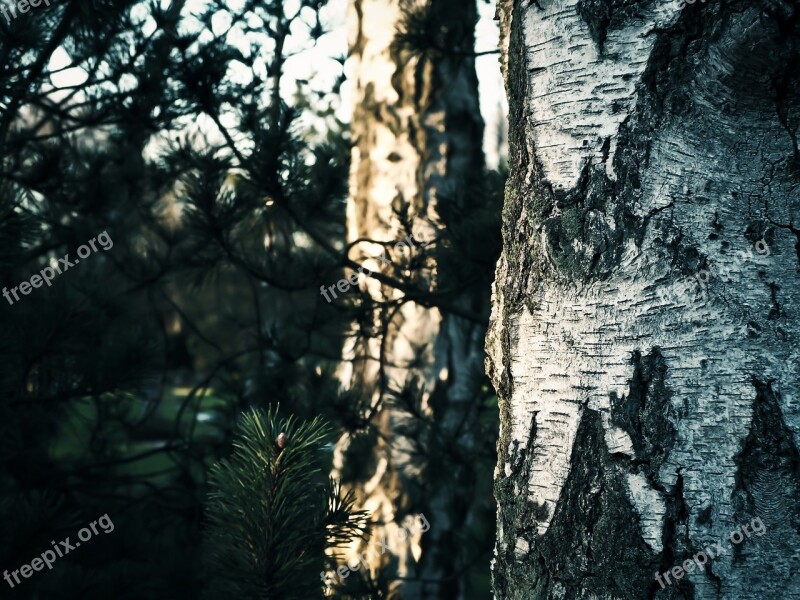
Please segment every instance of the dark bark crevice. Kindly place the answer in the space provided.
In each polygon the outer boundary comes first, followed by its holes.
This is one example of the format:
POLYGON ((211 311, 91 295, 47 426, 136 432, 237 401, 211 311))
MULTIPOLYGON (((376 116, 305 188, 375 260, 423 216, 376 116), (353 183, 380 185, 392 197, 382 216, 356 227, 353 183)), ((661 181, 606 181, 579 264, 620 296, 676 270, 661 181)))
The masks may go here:
MULTIPOLYGON (((638 516, 628 499, 622 472, 615 464, 606 446, 601 418, 598 412, 587 409, 581 419, 572 456, 569 475, 563 489, 549 529, 541 539, 532 540, 532 550, 542 555, 549 566, 547 573, 538 573, 538 590, 549 592, 564 589, 564 598, 581 598, 591 592, 601 597, 613 595, 620 598, 642 598, 649 585, 657 559, 642 539, 638 516)), ((533 597, 549 598, 545 594, 533 597)))
POLYGON ((786 523, 800 535, 800 506, 797 501, 800 496, 800 455, 791 430, 787 427, 780 406, 780 394, 774 390, 772 381, 762 381, 754 376, 753 384, 757 393, 753 403, 753 414, 750 430, 735 461, 737 466, 736 479, 736 508, 740 518, 761 517, 767 524, 786 523))
POLYGON ((794 235, 796 239, 795 249, 797 257, 798 266, 798 270, 800 270, 800 229, 796 228, 793 223, 785 224, 781 224, 774 221, 770 221, 774 226, 783 229, 790 231, 794 235))
POLYGON ((752 377, 755 393, 751 425, 740 452, 733 458, 737 468, 732 502, 736 527, 760 519, 766 529, 763 536, 749 536, 743 543, 733 546, 732 572, 723 575, 726 581, 758 589, 762 600, 780 600, 799 597, 798 576, 800 561, 796 551, 800 540, 800 454, 792 432, 786 424, 781 407, 781 394, 774 388, 773 381, 752 377))
POLYGON ((666 386, 667 366, 659 348, 654 348, 649 354, 644 356, 639 352, 635 352, 631 359, 634 370, 629 389, 629 394, 620 399, 613 394, 611 400, 611 422, 630 435, 635 453, 635 463, 645 473, 648 480, 657 489, 661 487, 658 481, 658 471, 674 445, 676 432, 674 425, 669 391, 666 386))
POLYGON ((771 295, 772 305, 769 313, 767 319, 772 320, 780 319, 782 315, 781 307, 780 303, 778 299, 778 293, 780 290, 780 288, 774 281, 769 284, 771 295))
MULTIPOLYGON (((658 573, 668 573, 673 566, 680 565, 686 559, 693 555, 688 533, 689 509, 684 498, 684 477, 679 469, 676 483, 671 491, 665 495, 666 509, 662 538, 663 550, 661 554, 657 570, 658 573)), ((655 599, 682 599, 693 600, 695 596, 694 585, 687 579, 673 580, 670 587, 663 588, 654 577, 650 586, 648 600, 655 599)))
POLYGON ((607 34, 610 29, 618 28, 637 15, 643 3, 638 0, 581 0, 577 6, 579 13, 588 26, 592 38, 597 45, 600 54, 602 55, 607 34))
MULTIPOLYGON (((679 469, 676 482, 669 490, 660 481, 659 470, 667 459, 676 442, 675 420, 682 415, 675 415, 671 402, 671 394, 667 386, 668 367, 660 349, 656 346, 646 356, 636 351, 631 359, 634 370, 629 387, 629 393, 621 398, 611 395, 611 420, 613 424, 626 432, 632 440, 635 457, 630 461, 622 461, 627 470, 644 474, 652 488, 660 492, 664 500, 666 509, 661 541, 663 549, 658 558, 657 572, 664 573, 690 556, 691 545, 688 534, 689 509, 684 498, 684 477, 679 469)), ((679 580, 664 591, 655 578, 651 578, 647 598, 680 598, 689 600, 695 597, 693 584, 687 579, 679 580)))

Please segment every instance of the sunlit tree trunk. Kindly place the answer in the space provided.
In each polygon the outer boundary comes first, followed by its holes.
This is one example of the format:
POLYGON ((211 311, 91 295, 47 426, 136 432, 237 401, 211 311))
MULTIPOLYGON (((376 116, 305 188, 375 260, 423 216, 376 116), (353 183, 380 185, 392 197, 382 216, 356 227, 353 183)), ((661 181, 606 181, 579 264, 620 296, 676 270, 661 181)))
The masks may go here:
POLYGON ((590 0, 500 1, 504 67, 510 105, 511 171, 504 211, 504 251, 498 266, 487 346, 490 372, 501 400, 501 432, 495 485, 499 527, 492 575, 497 600, 688 598, 713 600, 800 598, 800 482, 798 370, 799 339, 800 169, 797 135, 800 100, 800 23, 797 3, 730 0, 682 5, 675 1, 621 3, 590 0), (704 563, 698 553, 720 541, 724 552, 704 563))
MULTIPOLYGON (((431 246, 441 225, 440 204, 457 200, 468 177, 483 169, 482 129, 474 61, 474 28, 477 17, 475 3, 458 0, 432 0, 427 17, 436 27, 434 44, 442 44, 422 57, 392 44, 397 28, 408 11, 419 11, 424 3, 395 0, 353 0, 350 9, 350 62, 354 87, 353 142, 347 238, 354 244, 349 257, 380 273, 402 280, 406 264, 415 272, 411 286, 435 293, 439 290, 437 264, 417 241, 431 246)), ((370 332, 366 337, 355 332, 344 348, 349 364, 342 373, 344 387, 369 400, 364 412, 377 431, 377 436, 346 436, 337 447, 337 475, 357 493, 376 524, 369 544, 373 546, 384 537, 390 550, 380 556, 370 553, 372 569, 382 568, 388 577, 415 579, 396 588, 406 598, 460 598, 459 581, 446 581, 456 568, 452 543, 453 529, 461 527, 474 490, 469 479, 454 473, 433 482, 424 454, 436 446, 431 431, 456 431, 469 410, 468 402, 477 398, 474 373, 482 368, 484 325, 404 299, 406 292, 370 279, 362 283, 376 305, 367 312, 362 326, 370 332), (390 399, 420 397, 419 412, 436 423, 434 429, 422 427, 390 399), (427 533, 413 527, 407 540, 402 528, 423 512, 432 527, 427 533)), ((351 549, 351 558, 365 549, 363 544, 351 549)))

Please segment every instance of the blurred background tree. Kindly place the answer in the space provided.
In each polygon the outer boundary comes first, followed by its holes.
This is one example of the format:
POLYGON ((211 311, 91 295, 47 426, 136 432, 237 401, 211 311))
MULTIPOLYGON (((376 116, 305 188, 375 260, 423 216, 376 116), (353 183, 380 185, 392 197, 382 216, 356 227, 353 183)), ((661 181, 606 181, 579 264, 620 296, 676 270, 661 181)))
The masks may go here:
POLYGON ((448 0, 424 2, 352 0, 349 23, 353 80, 352 158, 347 216, 349 246, 356 261, 380 272, 386 279, 363 282, 363 293, 355 302, 362 312, 352 326, 345 347, 342 381, 359 409, 357 422, 340 439, 335 460, 336 474, 371 514, 372 538, 357 540, 348 551, 352 561, 378 540, 385 539, 392 552, 372 555, 371 570, 347 579, 345 589, 355 597, 379 587, 383 596, 417 598, 465 598, 489 589, 473 578, 477 565, 489 561, 491 530, 481 526, 492 519, 490 478, 496 407, 483 367, 483 342, 488 316, 493 265, 499 253, 500 177, 486 173, 482 144, 484 131, 475 66, 476 3, 448 0), (431 531, 403 537, 404 527, 420 512, 431 521, 431 531), (375 572, 381 572, 390 585, 360 584, 375 572))
MULTIPOLYGON (((344 342, 374 309, 365 290, 328 304, 319 286, 333 284, 359 264, 347 256, 346 211, 350 144, 348 127, 335 110, 344 80, 344 57, 333 57, 318 69, 333 72, 334 85, 322 89, 290 75, 294 61, 326 35, 324 2, 311 0, 226 3, 61 0, 0 24, 0 287, 15 287, 106 230, 114 242, 12 305, 0 300, 0 568, 14 570, 106 512, 116 527, 3 594, 13 598, 198 598, 212 583, 202 555, 211 464, 230 455, 235 427, 247 409, 282 406, 279 417, 324 418, 335 426, 323 447, 330 468, 334 443, 347 433, 373 439, 381 433, 364 411, 363 396, 340 388, 344 342)), ((479 287, 490 277, 498 247, 501 174, 482 176, 478 165, 474 176, 484 184, 442 210, 428 253, 455 278, 479 287)), ((424 469, 420 490, 443 471, 456 472, 466 464, 485 481, 473 491, 482 510, 492 512, 489 487, 496 433, 493 391, 482 382, 474 390, 480 453, 439 453, 437 469, 424 469)), ((488 563, 494 520, 480 518, 453 526, 469 537, 446 540, 448 552, 476 556, 474 564, 453 562, 474 576, 474 590, 488 591, 488 563), (464 539, 477 539, 475 548, 460 546, 464 539)), ((428 440, 446 441, 432 412, 410 411, 405 425, 428 440)), ((364 578, 373 597, 384 597, 395 582, 392 569, 364 578)), ((461 302, 421 287, 414 301, 430 307, 461 302)), ((420 394, 405 386, 396 396, 400 406, 415 407, 420 394)), ((403 280, 415 281, 430 263, 409 264, 403 280)), ((421 456, 435 447, 420 445, 421 456)))

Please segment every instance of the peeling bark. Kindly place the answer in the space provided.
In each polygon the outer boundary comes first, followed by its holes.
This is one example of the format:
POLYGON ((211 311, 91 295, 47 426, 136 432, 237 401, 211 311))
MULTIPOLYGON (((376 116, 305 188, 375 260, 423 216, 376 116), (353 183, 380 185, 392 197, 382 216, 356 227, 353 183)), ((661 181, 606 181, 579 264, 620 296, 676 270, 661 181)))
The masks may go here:
POLYGON ((510 106, 511 171, 504 210, 504 250, 497 268, 486 365, 500 396, 501 428, 495 477, 499 530, 492 575, 498 600, 568 598, 800 599, 800 541, 798 534, 800 403, 797 396, 800 298, 797 226, 800 206, 800 169, 796 138, 800 105, 800 9, 796 3, 737 1, 694 3, 615 0, 500 0, 503 64, 510 106), (768 529, 664 588, 653 579, 758 516, 768 529))

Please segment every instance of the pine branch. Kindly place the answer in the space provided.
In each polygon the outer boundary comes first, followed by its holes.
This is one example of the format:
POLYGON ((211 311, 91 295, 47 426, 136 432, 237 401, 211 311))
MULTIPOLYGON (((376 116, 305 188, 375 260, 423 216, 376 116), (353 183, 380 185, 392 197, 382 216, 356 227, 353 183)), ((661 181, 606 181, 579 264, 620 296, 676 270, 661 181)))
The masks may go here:
POLYGON ((280 419, 276 408, 267 412, 255 411, 244 416, 235 442, 233 455, 217 464, 211 472, 208 512, 211 525, 207 538, 214 577, 208 597, 218 597, 222 589, 226 598, 305 600, 323 595, 319 573, 324 569, 326 549, 346 543, 363 533, 366 515, 353 510, 354 502, 351 495, 342 496, 340 485, 327 479, 322 449, 330 430, 319 418, 307 423, 298 423, 294 418, 280 419))

